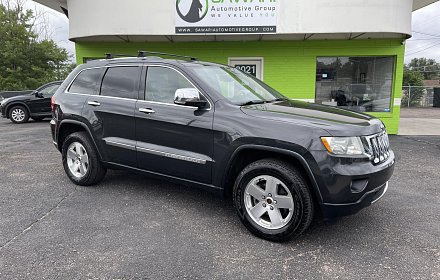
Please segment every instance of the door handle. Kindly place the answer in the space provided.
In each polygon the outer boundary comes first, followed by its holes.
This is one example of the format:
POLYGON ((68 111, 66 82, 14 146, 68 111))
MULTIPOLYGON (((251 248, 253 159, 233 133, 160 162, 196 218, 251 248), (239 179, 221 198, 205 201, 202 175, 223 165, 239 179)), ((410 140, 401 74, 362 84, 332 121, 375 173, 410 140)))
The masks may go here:
POLYGON ((100 106, 101 104, 99 102, 93 101, 88 101, 88 105, 95 106, 100 106))
POLYGON ((139 108, 139 111, 146 114, 154 114, 155 112, 155 111, 149 108, 139 108))

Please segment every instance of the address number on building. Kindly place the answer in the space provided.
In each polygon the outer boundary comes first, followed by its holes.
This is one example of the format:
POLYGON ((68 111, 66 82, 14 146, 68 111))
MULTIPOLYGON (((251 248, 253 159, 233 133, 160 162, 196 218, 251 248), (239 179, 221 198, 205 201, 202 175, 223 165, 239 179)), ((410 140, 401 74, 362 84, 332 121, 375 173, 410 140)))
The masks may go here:
POLYGON ((257 77, 257 65, 253 64, 253 65, 248 64, 246 65, 238 65, 238 64, 234 67, 242 71, 255 77, 257 77))

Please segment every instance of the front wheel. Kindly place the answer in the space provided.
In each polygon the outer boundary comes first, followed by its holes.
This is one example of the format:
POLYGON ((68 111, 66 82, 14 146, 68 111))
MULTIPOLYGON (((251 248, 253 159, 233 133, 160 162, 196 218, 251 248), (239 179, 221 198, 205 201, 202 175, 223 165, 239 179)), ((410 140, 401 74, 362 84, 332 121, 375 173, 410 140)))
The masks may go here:
POLYGON ((62 158, 65 171, 70 180, 77 185, 88 186, 99 183, 104 177, 106 173, 106 169, 100 161, 94 146, 85 132, 78 132, 68 135, 62 146, 62 158))
POLYGON ((26 123, 29 119, 29 113, 25 107, 21 106, 15 106, 11 108, 9 112, 9 118, 12 122, 17 124, 26 123))
POLYGON ((272 159, 264 159, 252 163, 243 169, 237 178, 234 186, 233 195, 234 205, 241 221, 253 234, 264 239, 275 241, 285 241, 298 236, 308 228, 313 218, 314 213, 312 196, 308 187, 307 182, 296 167, 280 160, 272 159))

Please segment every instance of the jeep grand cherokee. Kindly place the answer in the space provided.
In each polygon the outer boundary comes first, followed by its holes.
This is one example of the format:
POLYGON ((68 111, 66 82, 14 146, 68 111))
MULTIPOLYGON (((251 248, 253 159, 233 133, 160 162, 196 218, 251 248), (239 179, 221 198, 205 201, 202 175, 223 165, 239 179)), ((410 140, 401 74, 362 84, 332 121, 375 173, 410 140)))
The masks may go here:
POLYGON ((110 58, 86 63, 77 67, 63 83, 52 99, 53 118, 51 124, 53 142, 62 154, 62 162, 67 175, 76 185, 87 186, 100 182, 108 169, 128 169, 231 196, 239 218, 252 233, 267 240, 282 241, 297 236, 307 229, 316 213, 320 211, 325 218, 352 214, 380 199, 385 194, 394 166, 394 155, 390 148, 383 122, 368 115, 326 106, 290 100, 259 80, 232 67, 187 58, 171 59, 152 57, 152 53, 141 52, 138 58, 110 58))

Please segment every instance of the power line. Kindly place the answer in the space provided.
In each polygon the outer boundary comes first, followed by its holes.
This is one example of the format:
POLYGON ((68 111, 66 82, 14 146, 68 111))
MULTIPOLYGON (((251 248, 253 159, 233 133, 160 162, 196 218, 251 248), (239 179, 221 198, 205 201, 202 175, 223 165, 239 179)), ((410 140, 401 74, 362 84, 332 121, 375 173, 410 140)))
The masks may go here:
POLYGON ((414 54, 422 52, 427 50, 438 45, 440 45, 440 42, 437 42, 437 43, 427 47, 424 49, 414 52, 406 54, 405 55, 405 56, 414 55, 414 54))
POLYGON ((409 49, 407 50, 409 53, 416 52, 427 47, 428 46, 428 47, 434 45, 439 42, 440 42, 440 37, 439 39, 435 39, 434 44, 431 44, 434 42, 423 42, 419 43, 422 45, 416 46, 416 47, 411 49, 411 50, 409 49), (432 45, 428 45, 429 44, 430 44, 432 45))
POLYGON ((407 42, 418 41, 428 41, 435 40, 433 41, 438 40, 440 39, 440 38, 424 38, 416 39, 410 38, 412 39, 408 39, 407 42))
POLYGON ((416 33, 430 36, 440 38, 440 34, 433 34, 421 32, 415 31, 411 31, 414 33, 416 33))
POLYGON ((427 17, 426 16, 425 21, 418 22, 415 26, 416 28, 421 27, 422 27, 422 28, 434 23, 436 23, 435 21, 439 19, 440 17, 440 15, 434 15, 436 16, 427 17))

